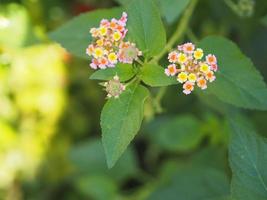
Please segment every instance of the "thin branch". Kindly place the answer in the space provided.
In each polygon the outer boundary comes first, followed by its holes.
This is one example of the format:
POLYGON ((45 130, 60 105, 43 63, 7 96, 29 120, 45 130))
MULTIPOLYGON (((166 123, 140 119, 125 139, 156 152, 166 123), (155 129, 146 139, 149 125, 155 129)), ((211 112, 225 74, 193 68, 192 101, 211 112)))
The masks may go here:
POLYGON ((184 14, 181 20, 176 29, 176 30, 168 42, 161 52, 150 61, 151 63, 155 63, 159 61, 167 52, 171 50, 173 46, 176 42, 178 40, 183 36, 185 32, 191 16, 196 5, 198 0, 192 0, 190 4, 184 13, 184 14))

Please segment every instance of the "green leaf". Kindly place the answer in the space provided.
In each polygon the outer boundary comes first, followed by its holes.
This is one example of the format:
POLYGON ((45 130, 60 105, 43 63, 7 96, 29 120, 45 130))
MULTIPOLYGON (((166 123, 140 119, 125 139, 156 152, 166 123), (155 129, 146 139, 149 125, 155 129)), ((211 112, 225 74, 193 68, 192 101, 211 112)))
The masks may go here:
POLYGON ((202 148, 193 154, 193 155, 191 159, 192 164, 190 164, 194 166, 196 165, 206 167, 211 167, 222 171, 226 171, 225 170, 226 165, 228 170, 228 165, 227 147, 225 147, 221 145, 209 145, 209 146, 202 148))
POLYGON ((182 13, 185 8, 186 8, 190 1, 191 0, 156 0, 158 1, 162 16, 165 18, 168 23, 172 23, 176 21, 182 13))
POLYGON ((219 112, 224 114, 226 113, 233 108, 232 105, 227 104, 221 101, 214 95, 205 93, 201 90, 196 90, 195 92, 199 98, 200 101, 207 106, 219 112))
MULTIPOLYGON (((162 17, 166 19, 167 23, 174 23, 179 17, 187 6, 189 4, 190 0, 154 0, 158 7, 162 17)), ((130 4, 132 0, 114 0, 117 2, 121 5, 126 6, 130 4)))
POLYGON ((175 77, 170 77, 166 76, 164 72, 164 68, 163 68, 156 64, 145 64, 141 69, 141 78, 144 83, 150 86, 155 87, 166 86, 170 85, 177 84, 177 79, 176 81, 175 77))
POLYGON ((132 1, 134 0, 114 0, 121 5, 126 6, 132 1))
POLYGON ((166 35, 164 27, 158 9, 153 0, 134 0, 129 4, 127 8, 128 15, 128 26, 129 32, 128 30, 129 37, 131 41, 136 43, 138 48, 143 51, 145 57, 150 57, 158 54, 164 47, 166 43, 166 35))
POLYGON ((197 147, 201 141, 203 137, 203 135, 200 130, 200 123, 194 116, 188 115, 184 115, 182 116, 172 117, 160 122, 160 127, 152 133, 150 133, 151 139, 158 145, 164 149, 168 150, 169 151, 189 151, 197 147))
POLYGON ((59 43, 71 53, 77 56, 84 58, 89 58, 86 54, 86 49, 91 41, 92 39, 89 30, 94 27, 98 27, 100 22, 102 18, 110 19, 114 17, 120 17, 122 10, 121 8, 112 8, 110 9, 102 9, 94 11, 79 15, 79 16, 74 18, 59 28, 49 34, 49 37, 53 40, 59 43))
POLYGON ((138 171, 137 162, 134 152, 132 148, 128 148, 122 156, 118 161, 116 167, 109 169, 107 168, 105 160, 104 148, 103 147, 100 139, 96 139, 94 140, 90 139, 80 143, 76 145, 71 149, 70 154, 70 160, 73 167, 74 173, 83 176, 100 175, 104 175, 114 180, 119 182, 123 181, 128 178, 136 175, 138 171))
POLYGON ((125 150, 140 128, 143 117, 144 102, 149 94, 148 90, 144 87, 138 84, 134 84, 129 86, 123 94, 117 99, 109 99, 105 105, 102 111, 101 116, 102 140, 107 160, 107 163, 109 168, 113 167, 116 162, 125 150))
POLYGON ((267 143, 265 139, 256 134, 252 127, 248 125, 250 123, 245 120, 239 117, 231 120, 231 124, 233 131, 231 141, 229 148, 229 155, 230 165, 233 173, 232 182, 232 195, 234 199, 241 200, 266 200, 267 198, 267 143))
POLYGON ((175 173, 171 176, 171 180, 162 185, 149 196, 148 200, 178 200, 176 199, 183 200, 213 200, 213 199, 225 196, 229 194, 229 184, 225 174, 217 170, 210 168, 204 168, 199 166, 193 167, 188 166, 180 169, 175 173))
POLYGON ((99 70, 93 73, 90 77, 90 79, 95 80, 108 80, 112 79, 115 75, 118 75, 119 76, 121 81, 126 81, 130 79, 135 75, 133 70, 132 65, 128 64, 117 64, 116 67, 112 68, 102 69, 104 70, 99 70))
POLYGON ((89 199, 100 200, 107 200, 107 199, 111 200, 115 200, 118 193, 118 189, 116 183, 110 178, 106 176, 96 175, 89 175, 91 176, 86 176, 82 177, 78 180, 76 184, 76 188, 83 194, 87 196, 89 199))
POLYGON ((218 60, 219 68, 218 72, 216 74, 217 79, 213 83, 209 84, 207 91, 208 92, 217 96, 220 100, 233 105, 244 108, 252 109, 267 110, 267 88, 264 82, 262 77, 253 64, 250 59, 245 56, 233 42, 224 38, 215 36, 211 36, 204 39, 200 42, 199 46, 203 48, 206 53, 211 53, 216 55, 218 60))
POLYGON ((267 26, 267 15, 263 17, 261 21, 263 25, 267 26))
POLYGON ((223 197, 219 197, 215 198, 217 197, 213 198, 209 198, 208 200, 235 200, 230 196, 225 196, 223 197))

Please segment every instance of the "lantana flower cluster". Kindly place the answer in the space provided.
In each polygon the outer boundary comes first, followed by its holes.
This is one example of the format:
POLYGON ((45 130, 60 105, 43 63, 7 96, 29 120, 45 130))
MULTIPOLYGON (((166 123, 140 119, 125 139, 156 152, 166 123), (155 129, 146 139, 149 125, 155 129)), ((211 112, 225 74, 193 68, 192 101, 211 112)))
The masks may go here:
POLYGON ((165 69, 165 74, 168 76, 177 76, 177 81, 183 84, 183 93, 187 95, 191 93, 195 89, 193 88, 197 86, 203 90, 207 88, 207 82, 213 82, 216 78, 215 73, 218 69, 217 63, 217 59, 215 55, 209 54, 205 57, 202 48, 196 48, 194 44, 190 43, 186 43, 178 46, 177 49, 169 53, 168 59, 171 64, 165 69))
POLYGON ((92 36, 93 41, 86 50, 87 54, 92 57, 92 61, 90 67, 94 69, 105 69, 109 67, 114 67, 119 62, 132 64, 138 57, 142 55, 142 52, 137 49, 135 44, 128 41, 124 41, 125 37, 127 33, 128 29, 126 29, 127 17, 127 13, 123 12, 121 18, 118 20, 114 18, 110 21, 106 19, 102 19, 98 28, 91 28, 90 32, 92 36))

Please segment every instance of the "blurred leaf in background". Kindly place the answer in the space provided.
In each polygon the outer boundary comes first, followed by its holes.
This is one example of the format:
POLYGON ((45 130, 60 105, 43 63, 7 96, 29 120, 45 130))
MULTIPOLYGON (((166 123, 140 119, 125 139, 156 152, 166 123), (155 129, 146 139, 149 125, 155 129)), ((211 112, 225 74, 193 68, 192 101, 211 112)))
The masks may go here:
POLYGON ((182 116, 172 117, 168 117, 164 119, 159 119, 154 123, 160 126, 152 129, 149 136, 153 142, 154 142, 158 145, 165 150, 169 151, 178 152, 185 152, 194 150, 200 143, 204 135, 200 130, 201 122, 193 116, 189 115, 184 115, 182 116))
POLYGON ((262 18, 262 22, 266 27, 267 25, 267 16, 266 16, 262 18))
POLYGON ((169 200, 177 200, 177 196, 180 199, 197 200, 205 200, 218 198, 228 196, 230 191, 229 188, 229 184, 226 175, 225 175, 219 171, 207 167, 203 168, 197 166, 193 167, 185 167, 178 170, 172 176, 168 182, 159 188, 149 196, 148 200, 160 200, 164 199, 169 200))
POLYGON ((89 140, 91 141, 86 141, 78 145, 73 147, 70 152, 70 156, 71 162, 73 166, 74 173, 80 176, 89 175, 106 175, 115 180, 119 182, 124 180, 129 177, 134 177, 138 171, 137 159, 132 148, 128 149, 118 162, 117 167, 108 171, 105 159, 104 150, 100 140, 89 140))
POLYGON ((6 105, 13 112, 3 112, 0 117, 1 127, 1 135, 2 139, 0 144, 1 148, 1 186, 5 187, 12 183, 17 178, 20 173, 24 178, 31 177, 35 174, 35 170, 41 162, 45 154, 49 147, 50 141, 56 131, 56 125, 62 113, 65 106, 65 102, 66 94, 64 90, 66 73, 63 61, 64 51, 56 45, 39 45, 21 49, 14 49, 10 55, 10 66, 8 67, 1 65, 1 71, 7 75, 1 79, 1 85, 4 89, 1 93, 1 105, 6 105))
POLYGON ((0 189, 10 189, 11 195, 13 188, 17 187, 20 181, 24 180, 33 179, 50 145, 50 141, 56 131, 58 121, 61 116, 65 106, 66 96, 65 89, 66 77, 66 73, 64 61, 65 51, 57 45, 51 44, 34 45, 26 48, 22 48, 26 41, 30 29, 29 18, 27 11, 24 7, 17 4, 10 4, 1 8, 0 21, 1 19, 0 46, 1 51, 0 60, 0 103, 1 107, 0 116, 0 172, 0 189))
POLYGON ((127 149, 127 150, 120 159, 115 168, 108 170, 105 158, 104 150, 100 140, 90 140, 82 143, 73 147, 70 152, 70 158, 72 165, 74 175, 74 179, 76 184, 77 189, 85 195, 94 199, 100 200, 109 199, 116 199, 119 193, 118 188, 120 183, 130 178, 136 177, 138 175, 139 171, 137 164, 137 159, 133 149, 127 149))

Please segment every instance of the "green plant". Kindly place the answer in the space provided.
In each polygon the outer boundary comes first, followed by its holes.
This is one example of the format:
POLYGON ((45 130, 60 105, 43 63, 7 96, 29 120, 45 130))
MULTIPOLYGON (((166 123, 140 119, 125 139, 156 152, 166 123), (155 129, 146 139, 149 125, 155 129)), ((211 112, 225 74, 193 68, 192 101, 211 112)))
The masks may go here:
MULTIPOLYGON (((117 92, 113 96, 109 91, 109 97, 115 96, 117 98, 109 98, 102 111, 100 121, 102 132, 102 140, 109 169, 113 167, 140 129, 144 114, 145 101, 152 101, 153 112, 160 113, 162 110, 160 101, 166 90, 166 86, 174 85, 178 82, 172 77, 167 77, 161 64, 167 59, 165 55, 171 50, 175 44, 183 40, 183 36, 189 30, 189 21, 198 2, 198 0, 184 1, 182 8, 186 8, 175 30, 167 40, 164 26, 161 16, 171 23, 180 16, 182 10, 173 13, 167 9, 169 1, 136 0, 132 1, 120 1, 124 7, 99 10, 81 15, 72 20, 50 34, 51 38, 58 42, 70 52, 81 57, 85 57, 85 51, 89 42, 95 42, 92 37, 88 39, 88 29, 96 27, 101 20, 119 17, 123 11, 127 12, 129 20, 127 24, 128 31, 127 35, 113 36, 117 42, 121 40, 126 36, 127 41, 134 42, 136 46, 129 42, 131 58, 124 62, 117 64, 117 62, 111 63, 113 68, 107 68, 107 60, 117 60, 112 53, 121 51, 119 44, 114 46, 115 50, 106 54, 113 57, 105 59, 103 63, 93 62, 92 68, 101 69, 93 73, 90 78, 95 80, 110 81, 116 76, 120 78, 114 87, 117 92), (152 87, 160 87, 156 95, 150 92, 152 87), (120 86, 126 86, 125 90, 117 91, 120 86)), ((197 90, 196 94, 200 97, 204 95, 210 95, 226 104, 227 109, 229 105, 239 108, 248 109, 267 110, 267 87, 261 75, 255 67, 251 60, 242 53, 238 46, 228 39, 220 36, 209 36, 199 41, 195 41, 200 48, 205 52, 216 55, 219 67, 216 73, 216 80, 208 86, 206 90, 202 91, 197 90)), ((250 128, 246 128, 246 120, 236 117, 234 112, 224 111, 223 116, 231 121, 232 133, 229 151, 231 167, 233 174, 231 199, 249 199, 263 200, 267 198, 267 174, 264 170, 267 166, 265 155, 267 145, 265 141, 254 133, 250 128)), ((215 171, 216 184, 225 184, 225 180, 215 171)), ((177 178, 172 181, 174 189, 182 184, 178 181, 179 177, 187 179, 178 173, 177 178)), ((184 148, 174 143, 166 148, 184 148)), ((196 169, 196 174, 205 174, 205 170, 196 169)), ((201 186, 200 181, 192 176, 192 181, 201 186)), ((214 195, 209 197, 220 196, 221 191, 215 190, 214 195)), ((94 57, 100 57, 104 53, 100 51, 95 53, 94 57)), ((174 124, 163 124, 167 127, 174 124)), ((175 199, 174 195, 168 199, 175 199)), ((170 75, 173 69, 169 68, 170 75)), ((203 192, 200 188, 199 195, 203 192)), ((107 29, 102 32, 106 34, 107 29)), ((94 34, 94 30, 90 33, 94 34)))

